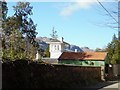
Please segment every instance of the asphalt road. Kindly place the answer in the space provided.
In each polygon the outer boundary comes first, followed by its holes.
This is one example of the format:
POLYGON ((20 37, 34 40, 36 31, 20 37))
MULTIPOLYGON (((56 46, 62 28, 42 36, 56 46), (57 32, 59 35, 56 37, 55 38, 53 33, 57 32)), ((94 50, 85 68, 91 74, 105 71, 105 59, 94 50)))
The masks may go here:
POLYGON ((92 88, 96 90, 120 90, 120 82, 116 81, 103 81, 105 82, 101 82, 93 86, 92 86, 88 88, 92 88))

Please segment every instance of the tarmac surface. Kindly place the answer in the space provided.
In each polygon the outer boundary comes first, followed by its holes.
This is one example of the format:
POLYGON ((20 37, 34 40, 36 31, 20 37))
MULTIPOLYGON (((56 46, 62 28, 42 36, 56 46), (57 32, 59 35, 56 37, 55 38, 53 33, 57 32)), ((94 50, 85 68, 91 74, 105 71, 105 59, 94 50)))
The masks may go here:
POLYGON ((105 82, 101 82, 93 86, 92 86, 88 88, 93 88, 95 90, 120 90, 120 81, 103 81, 105 82))

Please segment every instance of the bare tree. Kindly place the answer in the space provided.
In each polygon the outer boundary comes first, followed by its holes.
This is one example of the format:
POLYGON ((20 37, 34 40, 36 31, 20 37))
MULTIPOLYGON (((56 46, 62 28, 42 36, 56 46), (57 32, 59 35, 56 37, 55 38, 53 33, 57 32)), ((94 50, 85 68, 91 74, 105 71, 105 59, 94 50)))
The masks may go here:
POLYGON ((97 0, 100 6, 105 10, 108 17, 110 18, 107 22, 107 24, 104 24, 107 26, 114 29, 118 30, 118 40, 120 40, 120 1, 118 0, 114 0, 114 2, 111 2, 114 4, 111 10, 107 10, 109 9, 107 8, 103 5, 103 3, 98 0, 97 0))
POLYGON ((58 38, 57 31, 54 30, 54 28, 53 26, 52 32, 53 33, 49 35, 53 38, 51 39, 57 39, 58 38))

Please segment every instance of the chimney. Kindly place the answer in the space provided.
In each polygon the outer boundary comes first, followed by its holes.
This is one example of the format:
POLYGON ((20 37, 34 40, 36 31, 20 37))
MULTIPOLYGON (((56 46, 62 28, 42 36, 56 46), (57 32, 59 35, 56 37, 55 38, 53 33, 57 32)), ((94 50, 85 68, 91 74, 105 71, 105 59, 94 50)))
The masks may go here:
POLYGON ((75 52, 77 52, 77 49, 75 49, 75 52))
POLYGON ((63 42, 64 38, 62 37, 60 41, 63 42))

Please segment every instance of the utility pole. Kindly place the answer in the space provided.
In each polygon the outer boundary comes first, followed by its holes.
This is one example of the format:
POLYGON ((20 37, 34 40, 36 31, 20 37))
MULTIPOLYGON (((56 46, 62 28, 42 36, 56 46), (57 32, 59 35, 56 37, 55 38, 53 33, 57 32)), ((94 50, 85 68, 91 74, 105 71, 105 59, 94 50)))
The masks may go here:
POLYGON ((2 50, 2 3, 0 3, 0 14, 1 12, 0 17, 0 62, 2 59, 2 53, 3 55, 2 50))
POLYGON ((0 89, 2 89, 2 54, 3 56, 2 47, 2 3, 0 3, 0 89))
POLYGON ((118 39, 120 42, 120 1, 118 1, 118 39))

